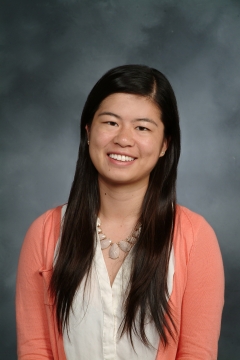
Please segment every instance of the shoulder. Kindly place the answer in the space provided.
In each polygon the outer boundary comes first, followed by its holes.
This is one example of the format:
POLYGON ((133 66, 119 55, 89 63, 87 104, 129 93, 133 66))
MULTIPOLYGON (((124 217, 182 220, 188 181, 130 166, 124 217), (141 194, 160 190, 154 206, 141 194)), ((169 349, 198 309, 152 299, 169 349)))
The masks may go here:
POLYGON ((42 263, 48 263, 48 254, 51 261, 52 259, 52 254, 54 251, 55 246, 60 234, 61 222, 61 215, 62 205, 57 207, 49 210, 44 213, 37 218, 30 226, 27 232, 22 246, 21 255, 25 253, 25 258, 29 257, 29 258, 40 264, 45 265, 42 263))
POLYGON ((62 205, 55 208, 49 210, 45 212, 33 221, 29 228, 27 232, 26 237, 30 234, 32 239, 32 237, 38 237, 42 236, 47 233, 57 236, 59 235, 60 228, 61 224, 61 213, 62 209, 66 206, 62 205))
POLYGON ((211 263, 216 260, 221 266, 222 260, 220 250, 217 238, 215 233, 213 229, 204 217, 194 212, 183 206, 177 205, 176 219, 174 237, 174 244, 175 250, 179 255, 184 253, 184 257, 187 264, 190 259, 196 261, 196 257, 201 258, 205 261, 209 260, 210 264, 211 263))
POLYGON ((176 218, 176 230, 181 230, 182 235, 187 234, 192 237, 193 242, 194 241, 199 233, 211 235, 211 237, 217 238, 216 237, 215 233, 212 227, 206 220, 203 216, 183 206, 179 205, 177 205, 176 218))
POLYGON ((178 220, 182 226, 186 228, 186 229, 189 228, 193 231, 195 231, 202 227, 208 229, 213 229, 203 216, 181 205, 177 205, 176 218, 178 223, 178 220))
POLYGON ((62 206, 58 206, 58 207, 50 209, 45 212, 35 219, 30 226, 28 231, 34 229, 32 230, 38 231, 42 231, 45 226, 51 226, 53 222, 54 223, 59 221, 59 225, 60 224, 61 216, 61 212, 62 206))

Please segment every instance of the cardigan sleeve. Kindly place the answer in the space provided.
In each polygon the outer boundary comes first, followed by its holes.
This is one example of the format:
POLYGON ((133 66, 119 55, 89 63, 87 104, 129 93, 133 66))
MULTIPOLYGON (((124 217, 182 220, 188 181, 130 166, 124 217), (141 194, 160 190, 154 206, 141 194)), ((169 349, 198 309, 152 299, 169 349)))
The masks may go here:
POLYGON ((43 244, 44 224, 46 220, 46 214, 41 216, 33 222, 28 231, 24 240, 20 255, 18 268, 16 294, 16 309, 17 333, 18 359, 25 360, 30 360, 53 359, 50 340, 47 317, 44 301, 44 291, 43 280, 40 269, 43 268, 44 263, 43 256, 43 244))
POLYGON ((222 259, 217 240, 214 232, 207 222, 201 216, 197 229, 193 229, 193 243, 190 252, 187 267, 187 280, 182 302, 181 321, 179 344, 176 360, 217 360, 218 341, 220 332, 221 317, 224 300, 224 277, 222 259))

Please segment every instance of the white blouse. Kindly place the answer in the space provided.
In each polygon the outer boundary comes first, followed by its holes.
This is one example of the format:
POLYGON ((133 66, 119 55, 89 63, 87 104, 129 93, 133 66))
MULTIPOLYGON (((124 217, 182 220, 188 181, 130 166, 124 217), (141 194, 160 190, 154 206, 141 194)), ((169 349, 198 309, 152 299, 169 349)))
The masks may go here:
MULTIPOLYGON (((146 335, 153 347, 147 348, 134 333, 132 334, 135 351, 132 346, 129 338, 126 333, 120 338, 118 330, 123 319, 123 301, 125 298, 125 293, 129 278, 131 262, 131 251, 127 256, 116 277, 111 287, 107 270, 100 245, 100 241, 97 235, 97 244, 90 276, 84 294, 84 280, 75 295, 73 303, 73 307, 69 317, 69 333, 64 329, 63 337, 64 348, 67 360, 124 360, 128 359, 135 360, 139 359, 150 360, 155 360, 159 343, 159 336, 152 323, 147 323, 145 327, 146 335)), ((170 295, 172 291, 174 270, 174 255, 172 249, 170 257, 168 273, 168 289, 170 295)), ((65 212, 65 208, 61 212, 65 212)))

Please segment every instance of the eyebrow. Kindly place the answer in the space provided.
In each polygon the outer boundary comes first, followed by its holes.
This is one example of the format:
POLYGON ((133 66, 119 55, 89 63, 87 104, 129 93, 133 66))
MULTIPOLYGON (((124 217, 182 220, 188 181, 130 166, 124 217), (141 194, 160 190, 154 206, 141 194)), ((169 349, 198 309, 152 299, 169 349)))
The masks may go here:
MULTIPOLYGON (((153 120, 149 118, 139 118, 135 119, 131 122, 137 122, 139 121, 151 123, 158 127, 157 123, 153 120)), ((110 112, 103 112, 97 115, 99 116, 97 117, 101 116, 106 115, 114 117, 120 120, 122 120, 121 116, 118 115, 114 113, 110 112)))

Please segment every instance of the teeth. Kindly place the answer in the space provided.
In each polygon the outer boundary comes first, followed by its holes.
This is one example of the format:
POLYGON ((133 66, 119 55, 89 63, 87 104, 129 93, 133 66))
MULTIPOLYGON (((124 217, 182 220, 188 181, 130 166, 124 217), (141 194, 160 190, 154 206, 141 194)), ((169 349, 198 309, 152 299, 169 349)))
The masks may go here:
POLYGON ((113 159, 125 162, 129 161, 133 161, 134 159, 133 157, 125 156, 126 155, 113 154, 109 154, 109 157, 113 158, 113 159))

